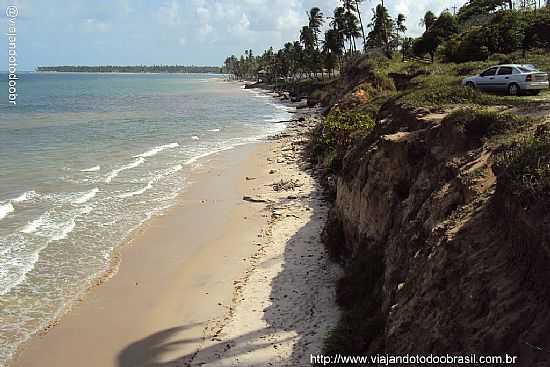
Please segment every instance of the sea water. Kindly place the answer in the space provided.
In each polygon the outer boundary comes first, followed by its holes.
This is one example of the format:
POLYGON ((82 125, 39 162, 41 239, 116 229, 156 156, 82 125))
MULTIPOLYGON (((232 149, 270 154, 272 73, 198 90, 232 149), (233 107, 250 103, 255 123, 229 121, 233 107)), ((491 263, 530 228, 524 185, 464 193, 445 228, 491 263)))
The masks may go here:
MULTIPOLYGON (((264 138, 285 128, 279 121, 289 119, 291 108, 279 105, 272 97, 242 89, 237 83, 230 83, 215 75, 23 73, 19 77, 17 106, 8 106, 6 88, 0 88, 0 366, 4 365, 23 341, 57 317, 99 277, 108 271, 113 252, 136 227, 173 204, 193 169, 205 156, 264 138)), ((0 82, 7 83, 7 74, 0 74, 0 82)))

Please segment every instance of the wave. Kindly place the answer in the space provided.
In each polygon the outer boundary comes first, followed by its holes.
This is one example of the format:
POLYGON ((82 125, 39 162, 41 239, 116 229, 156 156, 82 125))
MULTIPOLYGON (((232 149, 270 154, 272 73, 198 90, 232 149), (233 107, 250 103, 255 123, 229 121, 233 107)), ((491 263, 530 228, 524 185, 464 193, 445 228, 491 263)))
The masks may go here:
POLYGON ((277 109, 282 110, 287 112, 296 111, 296 107, 292 106, 288 106, 280 104, 272 103, 269 104, 271 105, 277 109))
POLYGON ((26 224, 20 231, 21 232, 27 234, 31 234, 37 231, 42 225, 46 224, 48 217, 47 213, 34 220, 26 224))
POLYGON ((210 132, 219 132, 222 130, 218 128, 214 129, 210 129, 206 131, 210 132))
POLYGON ((148 151, 139 155, 133 156, 136 158, 146 158, 154 156, 160 152, 167 149, 172 149, 180 146, 179 145, 178 143, 170 143, 172 144, 168 144, 155 147, 148 151))
POLYGON ((80 172, 95 172, 100 171, 101 168, 98 164, 97 166, 86 169, 80 170, 80 172))
POLYGON ((180 164, 177 165, 166 170, 160 174, 154 177, 148 182, 146 186, 136 191, 126 193, 118 195, 117 196, 118 198, 122 198, 123 199, 143 194, 144 193, 153 187, 154 183, 167 176, 175 173, 181 170, 184 167, 180 164))
POLYGON ((145 187, 139 190, 132 192, 117 195, 118 198, 123 198, 121 199, 132 197, 138 195, 140 195, 144 193, 148 190, 152 188, 153 184, 153 183, 151 180, 145 187))
POLYGON ((38 196, 38 194, 33 190, 29 191, 28 191, 15 198, 10 201, 16 203, 21 203, 32 199, 38 196))
POLYGON ((93 189, 83 194, 83 195, 72 201, 73 204, 83 204, 90 200, 91 199, 96 196, 96 195, 99 191, 99 187, 98 189, 97 187, 93 189))
POLYGON ((199 140, 201 139, 197 136, 192 136, 191 139, 194 140, 199 140))
POLYGON ((24 241, 23 236, 15 235, 15 237, 11 236, 4 238, 0 241, 0 246, 3 247, 5 241, 11 245, 7 250, 2 253, 2 262, 0 268, 0 296, 7 294, 14 288, 23 282, 26 278, 26 274, 33 270, 35 265, 39 258, 39 252, 47 246, 45 243, 40 248, 35 250, 30 253, 21 253, 21 250, 24 249, 24 241))
POLYGON ((113 178, 117 177, 120 172, 131 169, 137 167, 145 162, 145 158, 141 157, 131 163, 114 170, 106 177, 105 182, 105 183, 109 183, 111 182, 113 178))
POLYGON ((7 203, 0 205, 0 220, 1 220, 11 213, 15 211, 15 209, 12 204, 11 202, 7 202, 7 203))
POLYGON ((52 241, 58 241, 67 238, 68 234, 72 232, 74 229, 76 225, 75 218, 73 218, 63 223, 58 227, 57 231, 50 237, 51 242, 52 241))
POLYGON ((198 155, 191 158, 184 162, 185 165, 189 165, 193 164, 198 161, 198 160, 209 156, 220 152, 233 149, 236 146, 240 144, 236 144, 232 146, 229 146, 217 149, 204 153, 198 155))

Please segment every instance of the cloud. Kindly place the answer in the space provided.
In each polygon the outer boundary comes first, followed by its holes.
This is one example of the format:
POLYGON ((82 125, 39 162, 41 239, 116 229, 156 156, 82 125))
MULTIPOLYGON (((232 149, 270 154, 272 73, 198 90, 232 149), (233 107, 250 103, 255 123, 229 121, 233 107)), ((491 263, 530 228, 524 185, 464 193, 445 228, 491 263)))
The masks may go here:
MULTIPOLYGON (((22 38, 33 42, 19 42, 18 47, 25 56, 20 61, 31 68, 39 64, 74 63, 89 64, 122 63, 127 64, 178 63, 219 65, 230 54, 240 55, 246 49, 253 49, 255 55, 272 46, 276 49, 283 47, 284 43, 298 39, 301 26, 307 23, 306 13, 312 6, 318 6, 326 16, 332 16, 335 7, 342 3, 338 0, 163 0, 155 2, 146 0, 26 0, 0 0, 1 6, 16 3, 22 15, 17 29, 22 38), (46 46, 38 48, 37 43, 46 46), (63 51, 58 50, 61 43, 63 51)), ((454 4, 446 0, 397 0, 385 3, 393 17, 402 12, 406 15, 409 35, 418 36, 424 31, 418 22, 426 10, 432 10, 437 14, 442 10, 454 4)), ((377 2, 363 1, 361 6, 365 27, 372 16, 372 8, 377 2)), ((467 0, 455 0, 457 5, 461 5, 467 0)), ((5 25, 5 17, 0 23, 5 25)))
POLYGON ((176 0, 172 0, 171 2, 161 5, 158 10, 157 15, 159 21, 163 24, 167 24, 173 26, 181 24, 182 21, 180 15, 180 5, 176 0))
POLYGON ((103 32, 108 32, 111 30, 111 26, 109 24, 96 20, 98 19, 88 18, 90 19, 85 19, 81 26, 81 29, 85 32, 89 32, 91 33, 96 32, 105 33, 103 32))

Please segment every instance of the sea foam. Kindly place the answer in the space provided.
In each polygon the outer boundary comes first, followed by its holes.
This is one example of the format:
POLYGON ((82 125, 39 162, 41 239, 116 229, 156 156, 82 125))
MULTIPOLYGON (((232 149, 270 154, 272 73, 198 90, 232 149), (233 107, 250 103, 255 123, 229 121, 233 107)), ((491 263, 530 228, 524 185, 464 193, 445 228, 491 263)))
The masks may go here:
POLYGON ((111 182, 113 178, 117 177, 120 172, 131 169, 137 167, 145 162, 145 160, 142 156, 133 162, 122 167, 114 170, 106 177, 105 181, 106 183, 110 183, 111 182))
POLYGON ((80 170, 80 172, 95 172, 100 171, 101 168, 102 167, 98 165, 90 168, 80 170))
POLYGON ((133 156, 136 158, 140 157, 145 158, 151 157, 156 155, 162 151, 167 149, 171 149, 179 147, 179 143, 172 143, 168 144, 155 147, 146 152, 139 155, 133 156))
POLYGON ((17 197, 11 200, 12 202, 17 203, 21 203, 32 199, 38 196, 38 194, 33 190, 25 192, 24 193, 17 197))
POLYGON ((11 202, 7 202, 7 203, 0 205, 0 220, 1 220, 11 213, 15 211, 15 209, 12 204, 11 202))
POLYGON ((35 232, 43 225, 47 222, 48 216, 46 213, 38 218, 26 224, 20 231, 21 232, 27 234, 31 234, 35 232))
POLYGON ((184 167, 180 164, 177 165, 166 170, 154 177, 148 182, 146 186, 136 191, 121 194, 116 196, 121 199, 132 197, 137 195, 141 195, 153 187, 154 183, 158 182, 160 180, 165 177, 180 171, 184 167))
POLYGON ((74 200, 71 202, 74 204, 83 204, 95 197, 98 192, 99 192, 99 188, 95 188, 85 193, 74 200))

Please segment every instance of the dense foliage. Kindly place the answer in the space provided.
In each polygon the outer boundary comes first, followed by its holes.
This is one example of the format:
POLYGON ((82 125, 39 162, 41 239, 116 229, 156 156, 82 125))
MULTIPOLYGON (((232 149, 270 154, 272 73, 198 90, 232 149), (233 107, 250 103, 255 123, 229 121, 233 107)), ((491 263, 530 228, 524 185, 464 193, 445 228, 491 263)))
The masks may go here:
POLYGON ((550 8, 534 9, 527 8, 511 9, 507 2, 502 3, 478 0, 469 3, 463 7, 456 17, 447 12, 442 13, 432 24, 423 35, 414 42, 413 51, 416 55, 430 54, 433 58, 437 51, 445 62, 462 62, 480 60, 486 60, 490 55, 498 53, 507 54, 519 50, 525 52, 533 48, 550 48, 550 8), (475 23, 471 14, 474 4, 476 11, 475 23), (447 18, 443 25, 437 23, 443 17, 447 18))
POLYGON ((340 6, 336 7, 331 17, 325 17, 324 13, 317 7, 313 7, 308 13, 308 23, 302 26, 299 33, 299 39, 292 42, 287 42, 282 49, 275 51, 272 47, 264 51, 262 55, 255 56, 251 50, 246 50, 244 55, 238 57, 233 55, 225 59, 223 70, 239 79, 254 79, 258 78, 270 82, 275 82, 282 80, 309 78, 326 75, 331 76, 335 75, 337 70, 342 70, 345 62, 359 53, 374 49, 381 49, 388 57, 399 48, 400 39, 406 31, 404 14, 400 14, 394 19, 390 17, 387 8, 379 4, 371 20, 367 27, 371 29, 367 36, 360 8, 361 0, 340 0, 340 6), (362 41, 362 47, 357 43, 358 38, 362 41))

